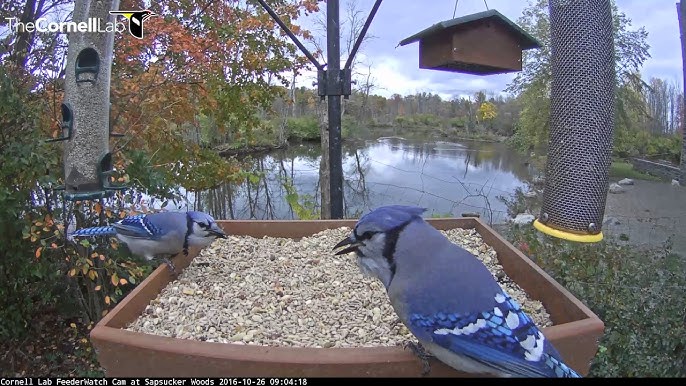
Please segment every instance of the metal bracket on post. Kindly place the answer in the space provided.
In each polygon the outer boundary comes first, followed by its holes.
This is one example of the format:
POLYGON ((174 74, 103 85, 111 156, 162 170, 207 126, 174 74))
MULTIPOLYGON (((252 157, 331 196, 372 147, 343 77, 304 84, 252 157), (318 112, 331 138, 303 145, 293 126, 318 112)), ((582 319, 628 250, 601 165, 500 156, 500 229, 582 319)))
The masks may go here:
POLYGON ((327 71, 323 69, 317 71, 317 81, 315 84, 317 85, 318 93, 322 100, 327 96, 327 71))
POLYGON ((341 93, 346 100, 352 93, 352 83, 353 83, 351 75, 351 69, 345 68, 341 70, 341 89, 342 87, 341 93))
POLYGON ((352 94, 352 81, 351 70, 352 62, 380 5, 382 0, 376 0, 374 5, 356 41, 344 67, 340 69, 340 31, 339 0, 327 0, 327 52, 328 60, 327 69, 319 63, 264 0, 257 0, 261 5, 312 63, 317 69, 317 90, 319 97, 328 99, 329 147, 331 207, 331 219, 343 219, 343 185, 341 139, 341 95, 346 99, 352 94))
POLYGON ((327 70, 320 70, 317 74, 317 81, 313 84, 317 86, 317 92, 323 101, 326 96, 333 95, 342 96, 347 100, 352 93, 352 86, 353 82, 351 76, 351 70, 345 68, 339 70, 339 77, 333 77, 333 82, 329 84, 330 80, 327 78, 328 74, 327 70))

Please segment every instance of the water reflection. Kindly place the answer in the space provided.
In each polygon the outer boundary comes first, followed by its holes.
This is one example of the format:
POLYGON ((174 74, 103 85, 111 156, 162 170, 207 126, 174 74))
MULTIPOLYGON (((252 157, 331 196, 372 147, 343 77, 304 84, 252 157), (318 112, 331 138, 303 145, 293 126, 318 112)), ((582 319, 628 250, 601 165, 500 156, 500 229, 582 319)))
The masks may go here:
MULTIPOLYGON (((379 205, 396 204, 418 205, 429 208, 428 214, 461 216, 464 212, 478 213, 487 221, 495 223, 502 222, 507 218, 506 207, 496 196, 509 194, 519 187, 524 187, 533 172, 516 153, 499 143, 474 142, 453 143, 436 141, 412 141, 399 138, 383 138, 378 140, 345 144, 343 149, 344 191, 346 217, 356 217, 379 205)), ((215 189, 187 196, 191 207, 211 213, 217 219, 299 219, 293 204, 297 193, 297 202, 304 207, 317 210, 320 206, 319 185, 320 144, 303 144, 256 158, 250 162, 254 170, 261 178, 247 179, 241 184, 225 184, 215 189)))

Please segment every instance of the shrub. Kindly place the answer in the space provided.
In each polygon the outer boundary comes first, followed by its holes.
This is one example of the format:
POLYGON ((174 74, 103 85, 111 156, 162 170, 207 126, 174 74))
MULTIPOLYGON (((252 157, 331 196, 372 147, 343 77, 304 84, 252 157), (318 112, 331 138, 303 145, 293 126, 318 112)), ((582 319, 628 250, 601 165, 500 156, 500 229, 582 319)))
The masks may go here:
MULTIPOLYGON (((97 321, 122 297, 151 271, 149 263, 132 260, 127 248, 121 247, 113 240, 98 240, 97 245, 84 240, 78 245, 65 237, 68 226, 85 227, 109 223, 134 212, 146 211, 142 193, 119 193, 114 197, 100 201, 78 202, 65 201, 60 192, 51 188, 62 184, 62 160, 58 145, 46 142, 49 126, 56 135, 60 131, 55 123, 50 124, 40 121, 40 110, 48 111, 43 104, 48 99, 39 93, 29 91, 31 82, 16 74, 10 75, 4 66, 0 66, 0 182, 0 286, 0 340, 19 339, 31 331, 32 321, 37 314, 54 311, 66 317, 80 316, 86 321, 97 321)), ((158 176, 152 174, 147 179, 142 175, 134 176, 136 180, 159 183, 158 176)), ((162 186, 154 185, 158 192, 165 190, 162 186)))
POLYGON ((320 133, 319 122, 317 118, 313 116, 304 116, 302 117, 292 117, 287 119, 286 126, 289 140, 312 141, 320 140, 320 133))
POLYGON ((682 377, 686 375, 686 299, 683 295, 686 291, 686 259, 663 250, 643 251, 630 246, 623 246, 611 240, 590 244, 584 244, 569 242, 544 235, 531 227, 521 228, 515 225, 509 232, 508 237, 515 245, 596 313, 605 324, 605 333, 599 343, 599 351, 592 362, 589 376, 602 377, 682 377))
POLYGON ((681 135, 677 134, 664 136, 660 135, 654 135, 644 130, 640 130, 635 132, 619 132, 615 134, 613 153, 614 155, 622 158, 639 156, 651 159, 661 159, 666 160, 678 165, 680 161, 682 140, 681 135))
POLYGON ((53 265, 36 250, 40 243, 37 238, 25 237, 34 228, 44 226, 43 222, 50 221, 40 201, 45 199, 44 191, 38 189, 37 181, 45 182, 46 170, 57 167, 59 161, 43 142, 35 139, 42 135, 37 128, 37 116, 33 96, 17 81, 20 77, 9 75, 4 67, 0 67, 0 182, 0 250, 2 254, 0 261, 0 339, 22 336, 34 313, 41 308, 52 306, 56 303, 56 273, 53 265))

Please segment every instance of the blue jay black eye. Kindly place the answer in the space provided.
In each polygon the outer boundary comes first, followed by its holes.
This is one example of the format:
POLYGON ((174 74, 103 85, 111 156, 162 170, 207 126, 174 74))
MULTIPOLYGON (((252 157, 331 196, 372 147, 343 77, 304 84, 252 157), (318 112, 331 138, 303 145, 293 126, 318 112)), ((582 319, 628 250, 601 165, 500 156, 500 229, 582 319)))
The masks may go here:
POLYGON ((377 232, 369 231, 362 233, 361 239, 369 239, 375 234, 379 232, 377 232))

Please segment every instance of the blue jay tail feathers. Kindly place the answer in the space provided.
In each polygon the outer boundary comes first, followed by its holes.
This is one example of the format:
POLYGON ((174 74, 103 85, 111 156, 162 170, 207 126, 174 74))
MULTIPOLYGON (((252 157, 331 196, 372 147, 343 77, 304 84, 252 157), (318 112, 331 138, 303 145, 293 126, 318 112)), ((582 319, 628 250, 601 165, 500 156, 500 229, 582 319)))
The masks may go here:
POLYGON ((73 232, 70 236, 79 237, 85 237, 108 236, 112 236, 116 235, 115 228, 111 226, 101 226, 97 227, 93 227, 80 229, 73 232))

